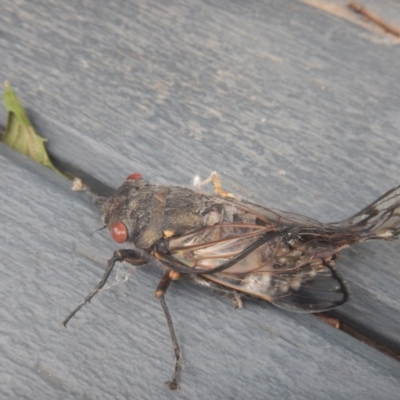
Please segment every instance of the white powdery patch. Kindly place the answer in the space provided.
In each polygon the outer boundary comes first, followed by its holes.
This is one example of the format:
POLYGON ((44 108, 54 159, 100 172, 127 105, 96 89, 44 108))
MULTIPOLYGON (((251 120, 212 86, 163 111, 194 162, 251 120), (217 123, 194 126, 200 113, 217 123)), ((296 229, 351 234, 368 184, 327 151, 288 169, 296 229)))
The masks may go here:
POLYGON ((246 276, 242 283, 243 286, 246 290, 257 293, 267 293, 268 290, 270 286, 271 280, 271 276, 268 274, 263 273, 265 274, 250 274, 246 276))

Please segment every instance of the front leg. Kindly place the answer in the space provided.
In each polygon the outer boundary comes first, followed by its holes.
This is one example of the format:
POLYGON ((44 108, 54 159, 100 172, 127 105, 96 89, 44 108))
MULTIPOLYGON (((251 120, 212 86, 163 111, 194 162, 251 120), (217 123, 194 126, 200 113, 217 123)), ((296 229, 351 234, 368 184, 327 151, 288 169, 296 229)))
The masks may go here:
POLYGON ((106 270, 103 276, 100 281, 90 293, 85 297, 84 301, 73 310, 65 319, 62 323, 65 328, 71 318, 84 306, 91 301, 92 298, 103 288, 107 281, 113 269, 116 262, 128 262, 134 265, 141 265, 146 264, 149 260, 149 256, 141 250, 135 249, 122 249, 114 252, 113 256, 108 262, 106 270))
POLYGON ((183 357, 178 342, 173 325, 171 316, 168 308, 166 304, 164 296, 172 280, 178 280, 180 276, 179 272, 169 270, 165 273, 155 291, 155 295, 159 300, 165 315, 167 322, 167 324, 174 351, 175 358, 174 369, 173 375, 171 381, 166 382, 172 391, 179 388, 178 377, 180 371, 183 365, 183 357))

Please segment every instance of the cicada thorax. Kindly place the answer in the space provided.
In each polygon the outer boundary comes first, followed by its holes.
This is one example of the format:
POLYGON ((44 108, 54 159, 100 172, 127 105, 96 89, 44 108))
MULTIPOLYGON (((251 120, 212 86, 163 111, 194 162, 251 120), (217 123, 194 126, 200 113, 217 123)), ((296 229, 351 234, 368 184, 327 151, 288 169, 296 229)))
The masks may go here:
POLYGON ((164 237, 178 237, 206 226, 217 224, 223 221, 223 207, 218 205, 213 198, 187 188, 149 184, 140 177, 133 180, 126 180, 110 199, 105 202, 102 207, 102 217, 104 222, 110 230, 113 239, 120 243, 130 242, 143 249, 150 249, 159 240, 164 237))

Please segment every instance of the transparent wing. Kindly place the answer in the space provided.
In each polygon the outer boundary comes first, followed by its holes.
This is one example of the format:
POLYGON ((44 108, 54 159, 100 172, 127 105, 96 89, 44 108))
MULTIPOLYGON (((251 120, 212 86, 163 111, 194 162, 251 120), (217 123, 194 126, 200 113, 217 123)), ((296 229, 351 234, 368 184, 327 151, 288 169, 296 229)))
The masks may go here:
MULTIPOLYGON (((254 243, 261 239, 264 234, 270 232, 270 229, 261 226, 240 224, 228 224, 222 225, 218 224, 210 227, 206 227, 186 235, 170 239, 168 248, 171 255, 177 260, 189 267, 196 269, 212 269, 220 266, 241 254, 245 250, 254 243)), ((271 260, 275 255, 276 246, 279 240, 279 236, 274 239, 264 244, 245 258, 228 269, 232 273, 247 273, 259 267, 267 259, 271 260)))
POLYGON ((300 287, 292 286, 286 290, 280 290, 280 293, 273 296, 273 303, 282 308, 292 311, 315 312, 326 311, 337 307, 345 303, 349 297, 349 291, 346 283, 339 272, 328 264, 323 263, 318 266, 309 265, 303 268, 299 271, 294 272, 292 277, 285 275, 274 275, 274 281, 278 283, 278 287, 283 284, 286 289, 288 281, 300 280, 300 287))
POLYGON ((225 199, 224 208, 229 218, 231 208, 235 213, 235 218, 227 219, 225 223, 208 227, 181 237, 171 239, 169 248, 173 258, 191 268, 205 270, 221 267, 239 255, 239 260, 223 270, 202 274, 205 278, 235 290, 265 299, 283 308, 311 312, 328 310, 344 303, 348 298, 348 292, 345 282, 333 265, 332 259, 342 249, 352 244, 369 239, 392 239, 400 234, 400 186, 391 190, 351 218, 340 222, 324 224, 307 217, 283 211, 267 209, 250 202, 229 198, 225 199), (278 232, 244 257, 240 257, 252 245, 258 242, 268 232, 278 232))
POLYGON ((325 224, 309 217, 290 212, 274 209, 267 208, 245 200, 241 200, 233 198, 224 198, 225 204, 231 204, 238 208, 246 220, 253 220, 255 224, 268 226, 278 228, 276 227, 288 226, 309 227, 325 229, 329 227, 329 224, 325 224))
MULTIPOLYGON (((343 280, 331 266, 331 258, 337 248, 337 242, 329 243, 329 236, 320 225, 314 226, 305 224, 301 229, 293 223, 293 229, 286 229, 261 245, 245 257, 233 265, 221 272, 203 275, 205 278, 232 289, 265 299, 285 309, 310 312, 314 312, 331 309, 344 303, 348 296, 346 286, 343 280), (322 242, 317 238, 323 238, 322 242)), ((238 256, 267 233, 278 227, 275 225, 223 224, 204 228, 181 237, 173 238, 169 241, 169 250, 172 257, 179 262, 194 269, 212 269, 223 265, 238 256)))
POLYGON ((283 271, 276 270, 270 273, 266 272, 250 274, 244 278, 227 273, 220 273, 212 275, 205 275, 206 278, 224 286, 257 297, 267 300, 279 307, 290 311, 305 312, 318 312, 330 310, 343 304, 348 300, 348 289, 344 281, 338 272, 327 264, 315 262, 307 264, 290 271, 283 271))

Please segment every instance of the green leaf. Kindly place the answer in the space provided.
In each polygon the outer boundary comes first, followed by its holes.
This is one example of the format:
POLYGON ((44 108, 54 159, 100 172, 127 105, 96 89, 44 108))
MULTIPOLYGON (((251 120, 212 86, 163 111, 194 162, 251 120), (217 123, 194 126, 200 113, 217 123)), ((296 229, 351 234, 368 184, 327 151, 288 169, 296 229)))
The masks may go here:
POLYGON ((45 145, 46 139, 37 134, 29 120, 24 109, 14 91, 8 82, 5 82, 5 89, 3 95, 3 102, 8 112, 8 119, 6 128, 2 138, 2 142, 19 152, 27 156, 57 173, 64 176, 53 164, 50 159, 46 150, 45 145))

